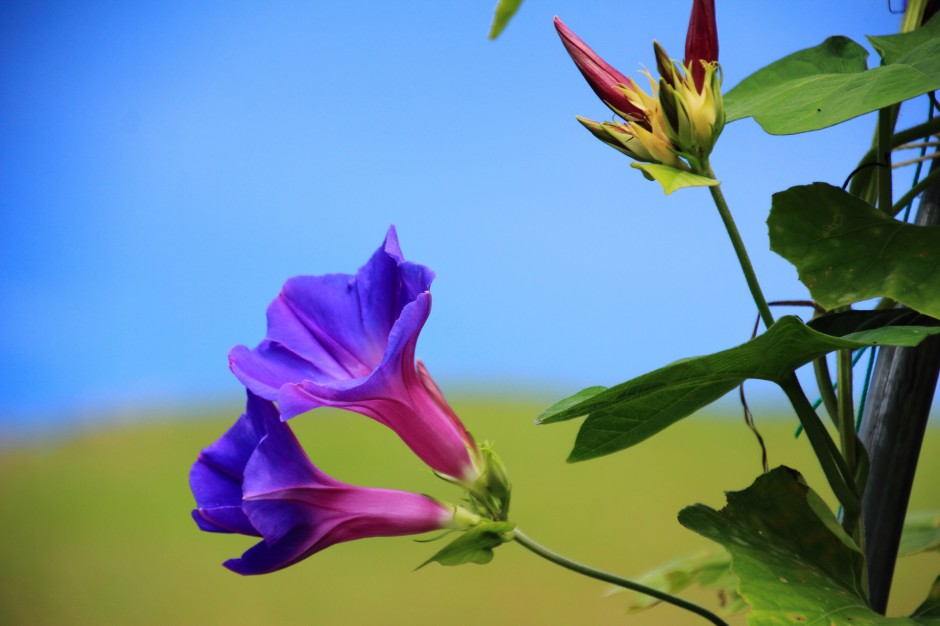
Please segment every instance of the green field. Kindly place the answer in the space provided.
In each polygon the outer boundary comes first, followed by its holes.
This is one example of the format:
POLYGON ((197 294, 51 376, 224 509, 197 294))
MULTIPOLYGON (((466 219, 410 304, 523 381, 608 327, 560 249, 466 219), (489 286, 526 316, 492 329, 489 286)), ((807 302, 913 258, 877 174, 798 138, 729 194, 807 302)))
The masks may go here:
MULTIPOLYGON (((58 441, 24 445, 0 453, 0 625, 156 624, 459 625, 704 624, 701 619, 661 606, 639 615, 625 615, 629 595, 610 595, 608 586, 562 570, 511 544, 500 547, 491 565, 448 568, 433 564, 416 572, 412 570, 442 544, 417 544, 409 538, 375 539, 337 545, 289 569, 263 577, 241 578, 218 565, 251 545, 252 538, 201 533, 191 519, 187 473, 199 450, 220 436, 240 411, 235 407, 225 414, 168 417, 83 432, 58 441)), ((628 577, 710 545, 676 523, 676 512, 696 500, 720 507, 722 491, 746 487, 759 472, 760 453, 751 434, 738 419, 695 416, 632 450, 583 464, 569 465, 564 462, 578 425, 573 423, 536 427, 531 422, 542 406, 533 402, 469 399, 453 403, 477 439, 494 441, 514 480, 513 519, 533 538, 572 558, 628 577)), ((391 432, 363 417, 336 411, 318 411, 291 421, 315 464, 347 483, 421 491, 445 500, 460 497, 455 489, 431 476, 391 432)), ((793 424, 783 419, 759 422, 769 446, 771 465, 786 464, 800 469, 818 490, 824 485, 804 439, 792 440, 793 424)), ((902 560, 891 611, 909 610, 919 603, 940 567, 938 554, 902 560)), ((911 509, 940 508, 940 431, 932 429, 925 444, 911 509)), ((700 592, 691 598, 717 607, 710 596, 700 592)))

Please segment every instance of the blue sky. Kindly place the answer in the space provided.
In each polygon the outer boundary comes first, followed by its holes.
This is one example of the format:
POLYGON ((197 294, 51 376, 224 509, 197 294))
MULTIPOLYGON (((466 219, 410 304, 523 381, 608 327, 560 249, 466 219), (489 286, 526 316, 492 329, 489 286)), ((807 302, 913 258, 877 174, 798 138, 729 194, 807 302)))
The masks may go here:
MULTIPOLYGON (((723 230, 705 190, 683 190, 667 197, 581 128, 574 115, 605 119, 608 114, 571 64, 551 25, 555 14, 627 75, 653 63, 652 38, 681 57, 690 3, 527 1, 498 42, 486 40, 493 1, 407 2, 6 2, 0 5, 0 317, 0 421, 50 423, 72 416, 171 402, 240 397, 240 386, 227 370, 226 353, 233 344, 255 345, 264 335, 264 310, 289 275, 355 271, 380 243, 389 224, 396 224, 405 255, 436 270, 434 310, 417 350, 445 389, 538 390, 557 398, 588 384, 614 384, 679 358, 723 349, 747 339, 755 312, 723 230)), ((805 297, 792 268, 768 250, 765 222, 771 193, 815 180, 840 184, 871 139, 870 117, 806 137, 768 137, 749 119, 728 126, 712 158, 770 299, 805 297)), ((853 37, 896 32, 900 21, 882 1, 756 3, 717 1, 726 89, 769 61, 838 33, 853 37)))

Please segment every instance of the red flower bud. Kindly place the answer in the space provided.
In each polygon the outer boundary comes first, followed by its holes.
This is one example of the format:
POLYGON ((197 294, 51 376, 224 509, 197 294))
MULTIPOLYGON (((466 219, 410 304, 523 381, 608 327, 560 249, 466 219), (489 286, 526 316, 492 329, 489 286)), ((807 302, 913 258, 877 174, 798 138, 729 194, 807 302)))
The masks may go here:
POLYGON ((554 22, 557 31, 566 49, 580 71, 598 97, 616 113, 632 117, 644 118, 643 112, 629 101, 623 90, 636 91, 633 81, 608 64, 578 37, 556 16, 554 22))
POLYGON ((686 40, 684 66, 690 67, 696 88, 700 93, 703 87, 705 72, 702 62, 709 63, 718 61, 719 46, 717 33, 714 0, 694 0, 686 40))

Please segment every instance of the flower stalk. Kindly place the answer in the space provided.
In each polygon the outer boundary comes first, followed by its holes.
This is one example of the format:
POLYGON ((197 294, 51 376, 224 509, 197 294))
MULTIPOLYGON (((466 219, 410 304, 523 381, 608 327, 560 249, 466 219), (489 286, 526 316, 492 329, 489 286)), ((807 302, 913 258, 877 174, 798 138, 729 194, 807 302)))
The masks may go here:
MULTIPOLYGON (((789 378, 780 384, 797 414, 830 485, 843 508, 847 520, 858 520, 860 501, 853 469, 848 465, 829 435, 813 407, 809 402, 796 376, 793 372, 789 378)), ((741 237, 719 185, 709 189, 730 238, 754 301, 767 328, 773 325, 774 319, 763 293, 741 237)), ((710 177, 716 178, 710 164, 706 163, 706 172, 710 177)))
MULTIPOLYGON (((746 249, 724 196, 719 185, 709 187, 714 202, 730 239, 754 301, 766 328, 770 328, 774 322, 774 318, 761 289, 760 285, 746 249)), ((707 160, 704 165, 706 175, 715 179, 715 174, 707 160)))
POLYGON ((719 626, 728 626, 727 622, 703 607, 665 592, 619 576, 582 564, 563 556, 540 544, 523 533, 520 529, 516 528, 513 532, 513 539, 531 552, 555 564, 580 574, 630 590, 647 595, 687 611, 694 613, 719 626))

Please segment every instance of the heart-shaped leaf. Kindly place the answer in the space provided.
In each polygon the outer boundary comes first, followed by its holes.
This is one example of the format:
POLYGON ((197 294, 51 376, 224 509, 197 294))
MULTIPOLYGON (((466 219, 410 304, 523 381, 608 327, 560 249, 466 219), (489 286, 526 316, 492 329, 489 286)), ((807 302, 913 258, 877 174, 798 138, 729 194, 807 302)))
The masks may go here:
POLYGON ((739 580, 739 592, 752 609, 748 617, 749 626, 777 626, 785 624, 832 624, 860 626, 908 626, 937 624, 937 596, 924 603, 911 618, 889 618, 874 612, 867 604, 864 580, 865 562, 861 552, 817 494, 811 490, 797 472, 784 466, 761 476, 746 490, 727 493, 727 504, 720 512, 701 504, 688 507, 679 513, 680 524, 726 547, 731 556, 732 570, 739 580))
POLYGON ((869 70, 866 64, 867 51, 857 43, 844 37, 831 37, 818 46, 796 52, 765 67, 743 80, 725 96, 725 109, 728 122, 751 116, 770 134, 792 134, 821 129, 940 88, 940 16, 935 16, 928 24, 908 34, 869 38, 884 56, 884 64, 869 70))
POLYGON ((800 279, 809 289, 814 299, 825 308, 830 309, 877 297, 890 297, 926 315, 940 317, 940 226, 920 226, 895 220, 869 204, 831 185, 816 183, 811 185, 794 187, 774 195, 768 223, 772 249, 796 266, 800 279))

